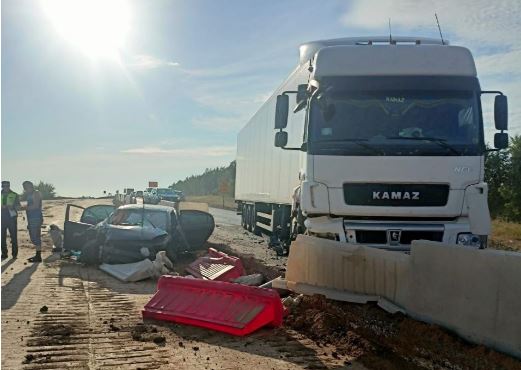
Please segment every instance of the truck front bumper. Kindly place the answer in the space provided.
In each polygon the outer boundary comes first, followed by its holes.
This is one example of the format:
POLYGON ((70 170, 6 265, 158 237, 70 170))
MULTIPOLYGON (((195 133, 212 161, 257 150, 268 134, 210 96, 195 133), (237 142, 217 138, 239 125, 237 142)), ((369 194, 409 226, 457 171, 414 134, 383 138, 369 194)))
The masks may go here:
MULTIPOLYGON (((377 248, 401 251, 410 249, 413 240, 423 240, 436 241, 451 244, 457 244, 463 240, 463 235, 470 235, 470 224, 467 218, 459 218, 454 221, 431 222, 427 221, 391 221, 381 222, 365 220, 353 220, 323 216, 321 217, 309 217, 304 221, 309 233, 335 235, 339 241, 356 244, 360 244, 377 248)), ((478 244, 473 246, 482 248, 486 247, 487 236, 476 236, 480 239, 478 244)))

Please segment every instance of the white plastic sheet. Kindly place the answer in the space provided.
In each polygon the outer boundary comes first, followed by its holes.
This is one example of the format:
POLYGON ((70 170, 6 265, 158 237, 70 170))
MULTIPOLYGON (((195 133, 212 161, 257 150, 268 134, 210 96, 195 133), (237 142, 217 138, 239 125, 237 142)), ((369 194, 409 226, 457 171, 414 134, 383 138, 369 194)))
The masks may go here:
POLYGON ((134 282, 151 278, 157 278, 162 275, 167 274, 173 269, 173 265, 166 255, 165 250, 157 253, 155 261, 145 259, 139 262, 126 264, 108 264, 104 263, 99 266, 99 269, 107 273, 124 282, 134 282))

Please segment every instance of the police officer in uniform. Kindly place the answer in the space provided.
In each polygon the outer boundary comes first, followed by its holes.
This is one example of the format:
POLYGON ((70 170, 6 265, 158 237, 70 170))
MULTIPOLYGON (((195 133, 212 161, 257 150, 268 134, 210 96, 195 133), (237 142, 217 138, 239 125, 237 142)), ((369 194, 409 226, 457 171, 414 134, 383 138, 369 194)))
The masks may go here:
POLYGON ((20 207, 19 197, 18 194, 11 190, 9 181, 2 181, 1 184, 2 188, 1 193, 2 197, 1 210, 2 208, 1 223, 1 256, 2 260, 8 258, 7 239, 7 232, 8 230, 11 239, 12 251, 12 258, 16 259, 18 254, 17 231, 17 212, 20 207))

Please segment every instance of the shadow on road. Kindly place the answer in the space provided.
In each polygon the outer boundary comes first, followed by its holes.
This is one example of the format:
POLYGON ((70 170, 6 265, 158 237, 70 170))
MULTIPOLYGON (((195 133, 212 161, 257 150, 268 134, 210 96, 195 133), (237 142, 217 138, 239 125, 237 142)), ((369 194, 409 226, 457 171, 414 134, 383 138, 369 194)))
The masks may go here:
MULTIPOLYGON (((38 267, 39 264, 35 263, 27 267, 21 271, 13 275, 9 281, 6 285, 2 287, 1 292, 1 309, 4 310, 9 309, 15 305, 22 293, 25 288, 29 283, 31 281, 31 277, 38 267)), ((2 266, 2 271, 4 270, 4 266, 2 266)))
POLYGON ((7 269, 10 265, 16 261, 15 259, 10 259, 1 266, 1 273, 2 273, 7 270, 7 269))

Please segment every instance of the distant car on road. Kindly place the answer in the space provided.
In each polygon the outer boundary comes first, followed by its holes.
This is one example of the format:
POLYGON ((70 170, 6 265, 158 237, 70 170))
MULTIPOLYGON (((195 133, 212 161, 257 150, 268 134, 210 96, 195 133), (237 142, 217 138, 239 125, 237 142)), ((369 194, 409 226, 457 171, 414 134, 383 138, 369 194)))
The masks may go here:
POLYGON ((159 199, 160 202, 162 200, 174 202, 178 202, 184 199, 184 196, 182 192, 174 190, 175 189, 165 188, 157 188, 156 190, 155 188, 155 193, 159 199))
POLYGON ((158 196, 155 191, 157 190, 154 188, 147 188, 143 193, 143 199, 144 203, 149 204, 158 204, 160 200, 158 196))

